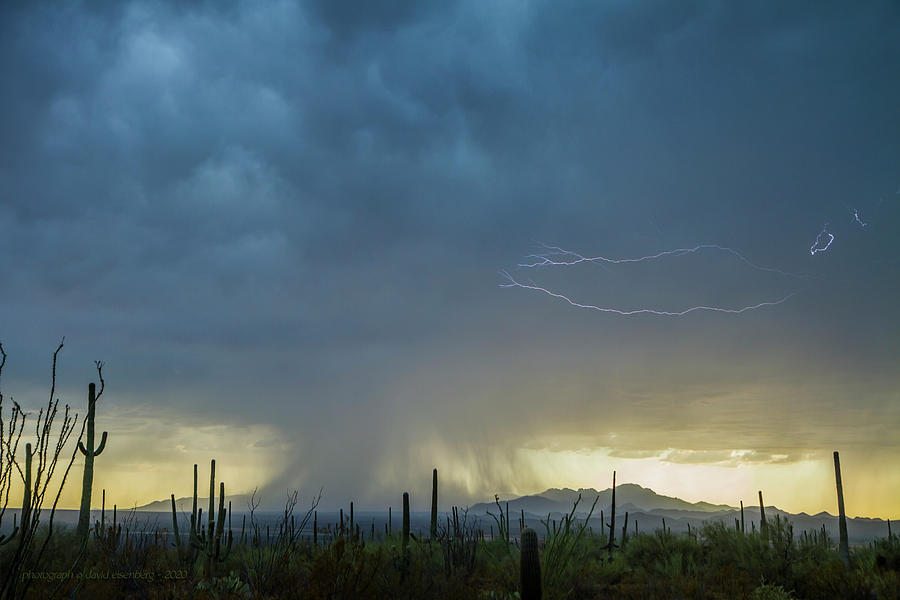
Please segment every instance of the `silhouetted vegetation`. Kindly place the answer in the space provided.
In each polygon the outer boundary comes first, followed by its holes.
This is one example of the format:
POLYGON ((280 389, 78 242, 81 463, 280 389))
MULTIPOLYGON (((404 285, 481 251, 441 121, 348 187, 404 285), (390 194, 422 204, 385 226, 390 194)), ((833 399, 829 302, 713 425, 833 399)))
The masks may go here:
MULTIPOLYGON (((23 598, 71 597, 108 598, 518 598, 572 599, 605 598, 725 598, 900 599, 900 540, 895 536, 850 549, 850 566, 844 565, 835 543, 819 532, 794 537, 789 523, 777 517, 768 523, 768 541, 760 533, 744 534, 715 521, 686 536, 659 529, 650 533, 630 534, 627 545, 609 557, 607 536, 578 531, 577 525, 546 539, 526 527, 521 542, 484 538, 483 530, 464 526, 458 513, 433 539, 421 539, 411 533, 405 550, 402 533, 365 539, 358 528, 323 527, 331 535, 316 546, 310 536, 290 535, 290 514, 278 524, 279 536, 252 535, 215 561, 215 573, 210 573, 206 546, 187 556, 171 534, 123 533, 119 523, 107 534, 93 537, 83 552, 75 529, 55 530, 39 570, 43 577, 69 572, 73 575, 57 580, 32 580, 23 598), (570 547, 568 561, 554 560, 553 545, 570 547)), ((6 566, 13 549, 8 545, 0 548, 0 560, 6 566)), ((43 525, 36 538, 43 541, 49 530, 43 525)))
MULTIPOLYGON (((900 598, 900 539, 892 533, 865 546, 848 547, 843 530, 839 546, 823 531, 794 532, 792 524, 778 515, 766 520, 760 492, 761 527, 745 533, 743 518, 732 527, 716 520, 678 535, 664 525, 655 531, 628 534, 628 517, 615 543, 615 474, 610 519, 597 534, 587 526, 598 500, 583 519, 575 514, 581 499, 560 520, 542 519, 543 534, 525 525, 525 513, 520 518, 521 541, 511 534, 509 508, 495 496, 496 512, 489 513, 493 524, 470 518, 467 510, 453 507, 442 525, 437 513, 437 470, 433 471, 432 499, 428 537, 410 530, 410 494, 402 493, 402 529, 395 533, 390 523, 377 533, 373 522, 366 537, 351 506, 347 523, 342 510, 338 523, 321 523, 317 510, 321 490, 307 510, 297 512, 298 492, 290 493, 275 526, 263 526, 257 518, 258 496, 254 493, 237 535, 223 481, 216 486, 214 459, 211 463, 206 524, 197 497, 197 464, 194 468, 193 500, 188 535, 182 533, 173 493, 171 531, 155 523, 140 523, 134 510, 122 522, 114 504, 111 523, 107 522, 104 489, 101 514, 85 538, 80 528, 53 527, 56 504, 77 450, 94 457, 105 447, 106 431, 98 449, 93 445, 94 385, 90 386, 86 446, 79 439, 54 494, 47 496, 49 480, 78 420, 66 411, 58 433, 52 432, 58 401, 54 399, 56 352, 49 405, 37 416, 35 444, 26 443, 24 465, 16 459, 27 416, 15 402, 7 419, 0 402, 0 527, 7 509, 12 481, 18 476, 24 484, 20 521, 0 538, 0 599, 88 598, 245 599, 258 598, 363 599, 477 598, 482 599, 626 599, 665 598, 890 600, 900 598), (49 521, 40 520, 46 497, 52 501, 49 521)), ((91 498, 90 476, 82 497, 91 498)), ((0 374, 6 358, 0 345, 0 374)), ((843 503, 836 452, 839 497, 843 503)))

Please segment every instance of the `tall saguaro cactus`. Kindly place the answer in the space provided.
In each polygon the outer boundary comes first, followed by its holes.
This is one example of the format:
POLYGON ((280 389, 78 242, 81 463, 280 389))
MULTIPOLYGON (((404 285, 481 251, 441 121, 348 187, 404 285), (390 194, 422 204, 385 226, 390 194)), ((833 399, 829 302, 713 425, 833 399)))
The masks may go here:
POLYGON ((174 538, 174 542, 177 552, 178 556, 180 557, 182 553, 181 542, 181 537, 179 531, 175 497, 174 494, 171 494, 171 502, 173 525, 174 538))
POLYGON ((438 472, 436 468, 433 471, 433 480, 432 499, 431 512, 430 537, 433 539, 437 537, 437 516, 438 508, 437 510, 438 498, 438 472))
POLYGON ((522 600, 542 600, 541 570, 537 534, 533 529, 525 527, 521 532, 520 573, 520 593, 522 600))
POLYGON ((846 517, 844 503, 841 473, 839 455, 838 451, 833 451, 834 463, 839 515, 839 552, 841 559, 845 565, 849 565, 849 547, 846 517))
POLYGON ((210 469, 210 482, 209 503, 207 537, 207 553, 212 554, 214 550, 214 543, 213 534, 215 530, 216 521, 215 520, 215 460, 212 458, 210 469))
MULTIPOLYGON (((214 573, 215 563, 226 560, 231 550, 233 542, 233 536, 230 523, 226 534, 224 530, 226 515, 231 513, 224 507, 225 491, 224 481, 219 484, 219 503, 218 516, 215 512, 215 459, 210 461, 210 491, 207 529, 202 528, 202 508, 197 509, 196 517, 192 512, 191 522, 190 545, 192 549, 191 559, 195 553, 204 553, 207 557, 207 576, 212 577, 214 573), (221 550, 224 542, 225 549, 221 550), (197 530, 193 529, 196 523, 197 530)), ((197 466, 194 465, 194 487, 193 508, 197 507, 197 466)))
POLYGON ((616 476, 615 470, 613 473, 612 493, 611 502, 611 511, 610 520, 608 525, 609 529, 609 540, 607 545, 609 557, 611 558, 615 547, 615 498, 616 476))
MULTIPOLYGON (((90 516, 93 475, 94 459, 102 453, 107 441, 107 431, 103 431, 100 444, 96 449, 94 445, 95 437, 95 408, 96 402, 103 390, 103 380, 101 375, 101 387, 100 394, 96 394, 96 387, 94 383, 89 383, 88 398, 88 411, 86 423, 87 429, 87 445, 79 441, 78 448, 85 457, 82 495, 77 532, 79 538, 86 541, 90 525, 90 516)), ((98 363, 98 372, 103 366, 98 363)))
POLYGON ((763 539, 766 540, 768 539, 768 526, 765 515, 763 498, 761 490, 758 491, 760 510, 760 532, 763 539))
POLYGON ((27 443, 25 450, 25 475, 22 511, 20 517, 20 529, 23 538, 27 535, 32 523, 32 462, 33 456, 31 443, 27 443))
POLYGON ((410 516, 409 493, 404 491, 402 506, 403 504, 402 527, 402 547, 405 554, 409 543, 410 529, 410 516))

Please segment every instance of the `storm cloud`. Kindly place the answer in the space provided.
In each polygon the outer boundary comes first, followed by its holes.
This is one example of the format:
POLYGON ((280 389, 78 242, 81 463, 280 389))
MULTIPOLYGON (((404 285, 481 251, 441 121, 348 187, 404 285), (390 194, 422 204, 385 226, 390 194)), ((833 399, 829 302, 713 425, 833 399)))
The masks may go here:
MULTIPOLYGON (((448 502, 479 501, 498 491, 535 492, 542 486, 599 487, 617 460, 658 459, 663 468, 694 464, 760 467, 826 459, 834 448, 858 467, 877 454, 865 474, 873 478, 900 456, 898 392, 900 225, 900 10, 893 2, 847 3, 592 2, 194 3, 136 2, 7 5, 0 19, 0 63, 8 91, 0 97, 0 338, 10 355, 2 387, 33 407, 43 400, 50 353, 66 334, 60 374, 65 400, 79 407, 96 358, 106 359, 107 395, 97 418, 109 433, 109 450, 98 464, 98 484, 112 490, 134 469, 146 471, 136 502, 188 492, 191 464, 217 458, 233 490, 325 487, 327 505, 352 500, 381 507, 406 489, 425 490, 432 465, 443 470, 448 502), (800 278, 755 270, 728 253, 705 252, 654 263, 518 273, 606 306, 679 310, 697 304, 739 307, 794 294, 786 303, 737 315, 696 313, 676 318, 598 314, 525 289, 501 288, 500 269, 513 269, 541 243, 620 258, 709 243, 735 248, 755 264, 805 275, 800 278), (594 481, 556 481, 529 457, 534 454, 607 453, 594 481), (810 255, 809 246, 827 222, 836 239, 827 252, 810 255), (865 229, 852 221, 852 208, 868 221, 865 229)), ((898 517, 896 476, 871 509, 898 517)))

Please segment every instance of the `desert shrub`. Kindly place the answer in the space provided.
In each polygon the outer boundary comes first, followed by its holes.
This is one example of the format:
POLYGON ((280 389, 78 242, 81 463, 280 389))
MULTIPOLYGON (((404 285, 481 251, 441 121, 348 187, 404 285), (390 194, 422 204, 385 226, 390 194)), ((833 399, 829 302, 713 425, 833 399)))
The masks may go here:
POLYGON ((795 597, 791 593, 786 591, 780 586, 769 584, 763 584, 753 590, 750 596, 750 600, 791 600, 795 597))

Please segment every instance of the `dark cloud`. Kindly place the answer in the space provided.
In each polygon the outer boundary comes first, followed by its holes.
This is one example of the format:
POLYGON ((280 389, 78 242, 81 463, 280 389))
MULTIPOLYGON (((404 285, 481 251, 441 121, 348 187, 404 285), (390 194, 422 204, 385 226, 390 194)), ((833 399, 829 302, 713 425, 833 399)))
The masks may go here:
MULTIPOLYGON (((362 6, 331 2, 184 5, 135 1, 116 5, 87 3, 7 6, 1 26, 0 61, 10 92, 0 97, 0 288, 0 341, 22 357, 9 381, 31 391, 45 379, 47 349, 68 334, 71 382, 91 377, 91 358, 107 358, 111 402, 179 410, 234 428, 278 429, 277 442, 255 438, 248 446, 271 449, 294 443, 273 477, 275 488, 291 481, 380 498, 422 469, 422 447, 455 466, 446 484, 462 497, 514 484, 517 471, 534 484, 541 478, 515 450, 609 448, 619 457, 655 456, 682 463, 795 461, 822 447, 822 431, 849 446, 890 443, 896 383, 893 361, 900 339, 896 251, 900 142, 899 11, 894 3, 632 3, 393 3, 362 6), (739 315, 695 314, 681 319, 625 318, 577 310, 525 290, 499 288, 498 269, 514 267, 538 241, 621 258, 711 242, 737 248, 755 263, 814 276, 805 280, 756 271, 729 255, 710 252, 644 265, 517 273, 563 289, 589 303, 677 310, 696 304, 740 306, 799 292, 785 304, 739 315), (810 257, 808 248, 826 221, 837 237, 829 252, 810 257), (871 223, 864 231, 852 222, 847 207, 860 209, 871 223)), ((202 448, 176 436, 190 460, 205 460, 202 448)))

